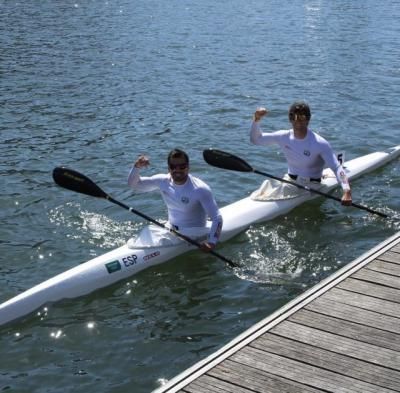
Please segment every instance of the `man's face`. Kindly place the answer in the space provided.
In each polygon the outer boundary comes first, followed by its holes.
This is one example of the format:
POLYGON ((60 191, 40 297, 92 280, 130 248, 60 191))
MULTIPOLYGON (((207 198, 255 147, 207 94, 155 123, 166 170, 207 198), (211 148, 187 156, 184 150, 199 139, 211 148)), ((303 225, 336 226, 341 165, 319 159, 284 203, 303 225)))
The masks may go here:
POLYGON ((303 132, 307 130, 309 122, 307 115, 303 113, 289 112, 289 119, 295 132, 297 131, 299 132, 303 132))
POLYGON ((169 164, 169 172, 174 182, 175 183, 179 185, 185 183, 187 179, 189 171, 189 166, 187 162, 186 163, 185 158, 172 158, 169 164))
POLYGON ((290 112, 289 115, 289 119, 292 123, 297 122, 309 122, 309 119, 308 119, 306 114, 302 113, 290 112))

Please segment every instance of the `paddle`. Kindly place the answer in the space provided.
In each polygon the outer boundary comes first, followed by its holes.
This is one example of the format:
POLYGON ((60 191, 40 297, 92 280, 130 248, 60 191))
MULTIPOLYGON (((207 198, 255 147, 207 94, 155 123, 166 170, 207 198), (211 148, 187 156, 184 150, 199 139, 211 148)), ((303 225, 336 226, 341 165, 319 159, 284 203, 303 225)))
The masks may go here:
MULTIPOLYGON (((64 188, 87 195, 106 199, 113 203, 118 205, 131 212, 160 227, 166 229, 187 242, 200 248, 202 247, 200 243, 181 233, 171 228, 170 228, 145 214, 116 200, 106 193, 90 179, 77 171, 63 167, 56 167, 53 171, 53 178, 56 184, 64 188)), ((210 253, 227 263, 232 267, 236 267, 235 263, 222 255, 213 250, 209 250, 210 253)))
MULTIPOLYGON (((203 151, 204 160, 209 164, 216 167, 242 172, 252 172, 289 184, 293 185, 299 188, 336 201, 341 202, 341 199, 332 195, 320 191, 288 180, 283 179, 267 173, 259 171, 253 168, 245 161, 241 158, 227 152, 215 149, 208 149, 203 151)), ((380 216, 387 218, 386 214, 373 210, 365 206, 353 203, 351 205, 358 208, 380 216)))

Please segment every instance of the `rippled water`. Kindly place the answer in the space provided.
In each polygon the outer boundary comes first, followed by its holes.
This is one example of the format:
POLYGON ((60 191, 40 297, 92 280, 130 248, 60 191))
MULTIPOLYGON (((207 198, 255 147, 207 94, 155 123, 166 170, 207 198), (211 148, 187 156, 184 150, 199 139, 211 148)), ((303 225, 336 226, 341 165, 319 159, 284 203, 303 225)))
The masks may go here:
MULTIPOLYGON (((263 148, 249 145, 248 132, 252 112, 258 104, 267 106, 272 112, 262 126, 273 130, 287 127, 287 108, 294 99, 307 99, 313 111, 312 125, 338 150, 345 150, 347 159, 399 144, 400 28, 398 23, 400 11, 397 2, 298 1, 283 3, 278 1, 236 0, 227 2, 149 1, 24 2, 0 0, 0 67, 1 153, 0 302, 50 277, 120 245, 140 231, 144 221, 107 202, 62 190, 53 184, 51 170, 62 163, 86 174, 114 197, 155 218, 165 219, 165 209, 158 195, 134 196, 125 184, 129 168, 138 153, 147 152, 153 161, 149 173, 164 172, 167 152, 178 145, 191 155, 192 171, 210 184, 221 207, 247 195, 263 180, 255 175, 229 172, 209 167, 202 161, 202 149, 212 146, 237 153, 259 169, 281 176, 286 164, 278 148, 263 148)), ((244 267, 234 272, 212 257, 194 251, 83 298, 61 302, 21 322, 0 329, 0 392, 148 392, 204 357, 312 285, 399 230, 398 221, 384 220, 354 209, 346 209, 332 201, 316 200, 268 223, 256 225, 218 248, 219 252, 242 263, 244 267)), ((398 214, 400 191, 399 165, 397 161, 352 184, 355 201, 391 214, 398 214)))

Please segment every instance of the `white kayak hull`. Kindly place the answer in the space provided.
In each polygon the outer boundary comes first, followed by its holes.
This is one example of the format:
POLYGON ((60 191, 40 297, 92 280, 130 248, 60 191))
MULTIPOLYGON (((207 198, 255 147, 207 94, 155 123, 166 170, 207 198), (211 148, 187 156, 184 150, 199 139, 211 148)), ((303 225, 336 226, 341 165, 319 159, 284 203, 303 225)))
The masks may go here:
MULTIPOLYGON (((68 270, 41 283, 1 304, 0 309, 0 326, 21 318, 39 309, 47 304, 56 302, 63 299, 80 297, 129 277, 144 269, 164 262, 195 248, 195 247, 179 240, 175 245, 136 247, 129 242, 125 245, 68 270)), ((255 201, 248 197, 235 202, 220 209, 224 222, 223 229, 221 235, 221 241, 225 241, 246 229, 252 224, 271 220, 280 215, 285 214, 297 206, 319 196, 315 194, 306 193, 296 198, 273 201, 255 201)), ((400 145, 383 152, 376 152, 348 161, 345 166, 349 179, 354 179, 359 176, 382 166, 400 156, 400 145)), ((336 179, 330 170, 324 170, 323 191, 330 191, 338 185, 336 179)))

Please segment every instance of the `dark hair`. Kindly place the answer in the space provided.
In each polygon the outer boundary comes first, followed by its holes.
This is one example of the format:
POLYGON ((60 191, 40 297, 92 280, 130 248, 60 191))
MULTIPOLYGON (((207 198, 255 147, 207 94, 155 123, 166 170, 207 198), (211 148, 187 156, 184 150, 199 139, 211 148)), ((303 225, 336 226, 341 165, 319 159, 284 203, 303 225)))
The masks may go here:
POLYGON ((177 158, 184 158, 187 164, 189 164, 189 157, 183 150, 176 148, 172 150, 171 150, 168 156, 168 165, 170 165, 172 159, 177 158))
POLYGON ((304 101, 296 101, 290 106, 289 111, 289 116, 290 118, 290 114, 301 114, 306 115, 307 120, 310 120, 311 116, 311 113, 309 105, 304 101))

